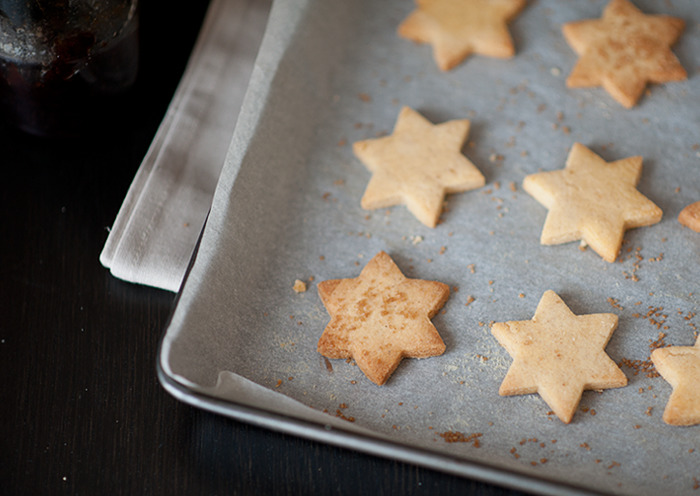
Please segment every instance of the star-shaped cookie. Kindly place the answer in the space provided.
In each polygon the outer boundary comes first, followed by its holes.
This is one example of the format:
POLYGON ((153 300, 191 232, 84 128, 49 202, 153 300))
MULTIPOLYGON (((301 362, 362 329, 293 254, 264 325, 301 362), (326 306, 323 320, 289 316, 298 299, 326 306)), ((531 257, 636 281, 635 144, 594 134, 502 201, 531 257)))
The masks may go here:
POLYGON ((398 34, 402 37, 421 43, 430 43, 433 47, 433 56, 439 68, 444 71, 450 70, 473 53, 500 58, 508 58, 513 56, 515 52, 513 42, 506 24, 519 13, 525 4, 525 0, 416 0, 417 8, 399 25, 398 34))
POLYGON ((619 320, 615 314, 597 314, 575 315, 554 291, 545 291, 538 305, 534 317, 528 321, 513 321, 493 324, 492 333, 514 360, 499 389, 500 395, 517 395, 538 393, 560 419, 567 424, 571 421, 584 390, 622 387, 627 384, 627 377, 604 351, 619 320))
POLYGON ((580 57, 567 80, 567 86, 572 88, 602 86, 614 99, 627 108, 634 106, 642 94, 648 82, 659 83, 687 79, 687 73, 670 49, 680 36, 684 28, 684 20, 664 15, 645 15, 628 0, 612 0, 603 11, 602 18, 577 21, 565 24, 562 29, 565 39, 580 57))
POLYGON ((673 391, 669 399, 663 414, 663 420, 667 423, 673 425, 693 425, 700 424, 700 338, 697 338, 694 346, 677 346, 658 348, 652 352, 651 358, 657 370, 668 383, 673 387, 673 391))
POLYGON ((466 120, 456 120, 434 125, 417 112, 405 106, 400 112, 392 135, 353 143, 353 152, 373 174, 361 201, 361 206, 365 209, 383 208, 403 203, 421 222, 430 227, 435 227, 442 209, 445 194, 470 190, 483 186, 485 182, 484 175, 460 152, 468 134, 470 122, 466 120))
POLYGON ((523 183, 523 188, 549 210, 541 235, 540 242, 545 245, 559 244, 582 239, 607 262, 614 262, 621 247, 625 230, 632 228, 650 225, 659 222, 662 216, 661 209, 635 189, 641 175, 642 157, 636 156, 608 163, 583 145, 575 142, 570 152, 564 169, 527 175, 523 183))
POLYGON ((318 352, 329 358, 352 358, 369 379, 379 385, 384 384, 397 367, 403 357, 424 358, 442 354, 445 349, 445 344, 430 320, 444 304, 449 296, 449 286, 440 282, 406 278, 386 252, 380 252, 365 266, 357 278, 328 280, 322 282, 318 285, 319 295, 331 318, 317 345, 318 352))

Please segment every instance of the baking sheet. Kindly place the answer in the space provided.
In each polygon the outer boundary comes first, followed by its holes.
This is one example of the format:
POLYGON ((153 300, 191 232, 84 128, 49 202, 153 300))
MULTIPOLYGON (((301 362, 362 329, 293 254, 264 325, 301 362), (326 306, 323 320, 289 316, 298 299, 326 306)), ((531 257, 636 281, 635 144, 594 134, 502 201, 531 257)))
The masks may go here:
MULTIPOLYGON (((623 389, 585 392, 572 424, 561 424, 538 395, 499 397, 497 390, 512 360, 491 335, 489 322, 530 319, 544 290, 554 289, 576 314, 610 312, 620 315, 619 325, 606 350, 615 361, 649 359, 650 345, 664 331, 667 345, 692 345, 700 317, 695 317, 700 291, 700 236, 677 223, 676 216, 684 206, 700 198, 700 83, 700 13, 692 0, 668 2, 636 1, 646 13, 666 13, 686 19, 686 32, 673 50, 691 75, 688 81, 652 86, 637 107, 626 111, 600 88, 567 90, 564 81, 577 59, 560 34, 561 23, 599 16, 606 2, 534 1, 509 25, 519 53, 507 61, 474 56, 448 74, 436 69, 429 47, 397 38, 395 28, 414 7, 409 1, 294 0, 276 3, 196 258, 163 341, 160 364, 165 377, 194 398, 214 398, 216 412, 248 407, 342 432, 346 441, 375 439, 394 447, 389 455, 422 463, 421 453, 436 454, 458 465, 492 468, 486 479, 512 484, 513 474, 594 491, 627 494, 692 494, 700 476, 700 426, 682 428, 665 425, 660 418, 671 389, 666 382, 622 365, 630 384, 623 389), (317 281, 355 276, 380 249, 388 252, 407 276, 444 282, 454 289, 448 302, 433 320, 448 347, 444 356, 421 360, 405 359, 385 386, 375 386, 351 363, 333 359, 331 372, 315 346, 329 318, 316 292, 317 281), (556 246, 538 245, 546 209, 520 189, 524 176, 536 171, 562 169, 572 143, 581 142, 609 161, 642 154, 645 164, 638 189, 665 211, 661 223, 627 232, 620 260, 612 265, 574 243, 556 246), (391 132, 401 105, 411 106, 435 123, 462 118, 471 119, 470 138, 463 151, 487 177, 487 185, 479 190, 448 196, 442 225, 429 230, 401 206, 367 213, 358 204, 370 175, 351 152, 351 142, 391 132), (440 433, 480 434, 478 447, 470 442, 447 442, 440 433), (296 278, 310 283, 304 294, 291 290, 296 278)), ((523 488, 544 490, 518 478, 523 488)))

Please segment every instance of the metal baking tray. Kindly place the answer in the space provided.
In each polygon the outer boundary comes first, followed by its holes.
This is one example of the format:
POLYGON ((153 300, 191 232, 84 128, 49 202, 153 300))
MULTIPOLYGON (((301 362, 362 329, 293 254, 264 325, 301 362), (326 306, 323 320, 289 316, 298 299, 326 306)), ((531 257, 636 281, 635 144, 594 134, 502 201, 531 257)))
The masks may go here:
POLYGON ((437 70, 428 47, 398 38, 395 27, 415 8, 412 1, 287 0, 275 3, 201 242, 160 347, 159 377, 166 390, 186 403, 269 428, 515 488, 542 493, 692 494, 699 478, 700 427, 671 427, 660 419, 671 389, 663 379, 640 371, 661 331, 666 345, 691 345, 695 338, 700 287, 700 235, 680 225, 675 218, 684 206, 700 199, 700 83, 700 12, 692 0, 663 3, 639 0, 634 3, 646 13, 665 13, 686 19, 686 32, 673 49, 690 74, 687 81, 651 86, 636 108, 625 110, 600 88, 568 90, 564 82, 577 58, 560 33, 563 22, 600 16, 605 1, 532 1, 510 25, 518 54, 508 61, 474 56, 449 73, 437 70), (380 249, 388 252, 407 276, 444 282, 454 289, 444 309, 433 320, 448 347, 444 355, 423 360, 405 359, 384 387, 375 386, 350 362, 322 359, 315 346, 329 318, 316 292, 317 281, 355 276, 380 249), (497 390, 512 360, 490 334, 489 322, 530 319, 543 292, 554 289, 577 314, 609 312, 619 314, 619 325, 606 349, 630 380, 626 388, 585 392, 572 424, 563 425, 537 395, 499 397, 497 390), (520 188, 526 174, 562 168, 573 142, 583 143, 609 162, 637 154, 645 157, 639 190, 663 209, 665 217, 656 225, 627 231, 620 260, 611 264, 575 243, 542 247, 538 241, 547 210, 520 188), (370 174, 352 154, 351 142, 389 133, 403 104, 416 109, 434 123, 467 118, 472 126, 464 153, 487 177, 486 187, 448 197, 443 222, 433 229, 423 226, 402 206, 367 213, 359 203, 370 174), (292 288, 296 278, 308 282, 307 292, 296 293, 292 288), (480 442, 453 442, 458 433, 480 442))

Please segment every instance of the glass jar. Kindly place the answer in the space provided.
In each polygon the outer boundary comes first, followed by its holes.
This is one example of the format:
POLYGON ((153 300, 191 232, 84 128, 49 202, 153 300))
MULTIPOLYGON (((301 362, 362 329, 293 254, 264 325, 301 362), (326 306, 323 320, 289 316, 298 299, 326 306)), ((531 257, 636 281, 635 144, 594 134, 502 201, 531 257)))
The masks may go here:
POLYGON ((116 110, 117 98, 132 86, 136 78, 138 67, 138 0, 0 0, 0 116, 13 125, 33 134, 57 136, 80 135, 95 129, 116 110))

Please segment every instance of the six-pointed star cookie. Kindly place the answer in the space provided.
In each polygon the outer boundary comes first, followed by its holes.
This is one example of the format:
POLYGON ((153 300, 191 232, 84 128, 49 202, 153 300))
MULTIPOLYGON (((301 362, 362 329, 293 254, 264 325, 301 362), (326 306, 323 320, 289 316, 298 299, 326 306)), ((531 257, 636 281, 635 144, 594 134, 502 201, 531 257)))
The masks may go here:
POLYGON ((619 320, 615 314, 600 314, 574 315, 560 297, 552 291, 546 291, 538 304, 534 317, 528 321, 515 321, 496 323, 492 326, 492 333, 514 360, 498 391, 502 395, 516 395, 538 393, 564 423, 571 421, 584 390, 621 387, 627 384, 626 377, 604 350, 619 320))
POLYGON ((523 188, 549 210, 541 235, 541 243, 546 245, 559 244, 582 239, 606 261, 614 263, 620 249, 625 231, 631 228, 650 225, 660 221, 662 214, 661 209, 635 189, 642 171, 642 157, 636 156, 608 163, 583 145, 575 143, 570 152, 564 169, 527 175, 523 183, 523 188))
POLYGON ((660 348, 653 351, 651 358, 657 370, 663 377, 674 388, 664 411, 663 420, 667 423, 673 425, 691 425, 700 424, 700 338, 698 338, 694 346, 677 346, 660 348))
POLYGON ((406 278, 388 255, 381 251, 365 267, 357 278, 322 281, 318 286, 319 294, 331 318, 317 345, 318 352, 329 358, 353 358, 368 378, 379 385, 383 385, 399 364, 403 357, 422 358, 443 354, 445 344, 430 320, 445 303, 449 295, 449 286, 440 282, 406 278))
POLYGON ((525 0, 417 0, 417 9, 399 25, 398 32, 400 36, 421 43, 429 43, 433 45, 434 58, 439 68, 444 71, 451 69, 473 53, 500 58, 508 58, 514 55, 514 46, 506 24, 518 14, 525 4, 525 0))
POLYGON ((434 125, 413 109, 405 107, 400 112, 392 135, 356 142, 353 146, 354 153, 373 174, 361 201, 362 208, 375 209, 405 203, 408 208, 421 222, 430 227, 435 227, 442 209, 445 194, 475 189, 485 184, 484 175, 460 152, 469 130, 469 120, 456 120, 434 125))
POLYGON ((670 49, 684 30, 684 20, 664 15, 645 15, 627 0, 612 0, 605 9, 601 19, 591 19, 567 23, 562 28, 563 34, 570 45, 580 57, 566 83, 570 88, 601 86, 618 102, 628 108, 634 106, 642 94, 647 82, 658 83, 687 79, 687 73, 670 49))

